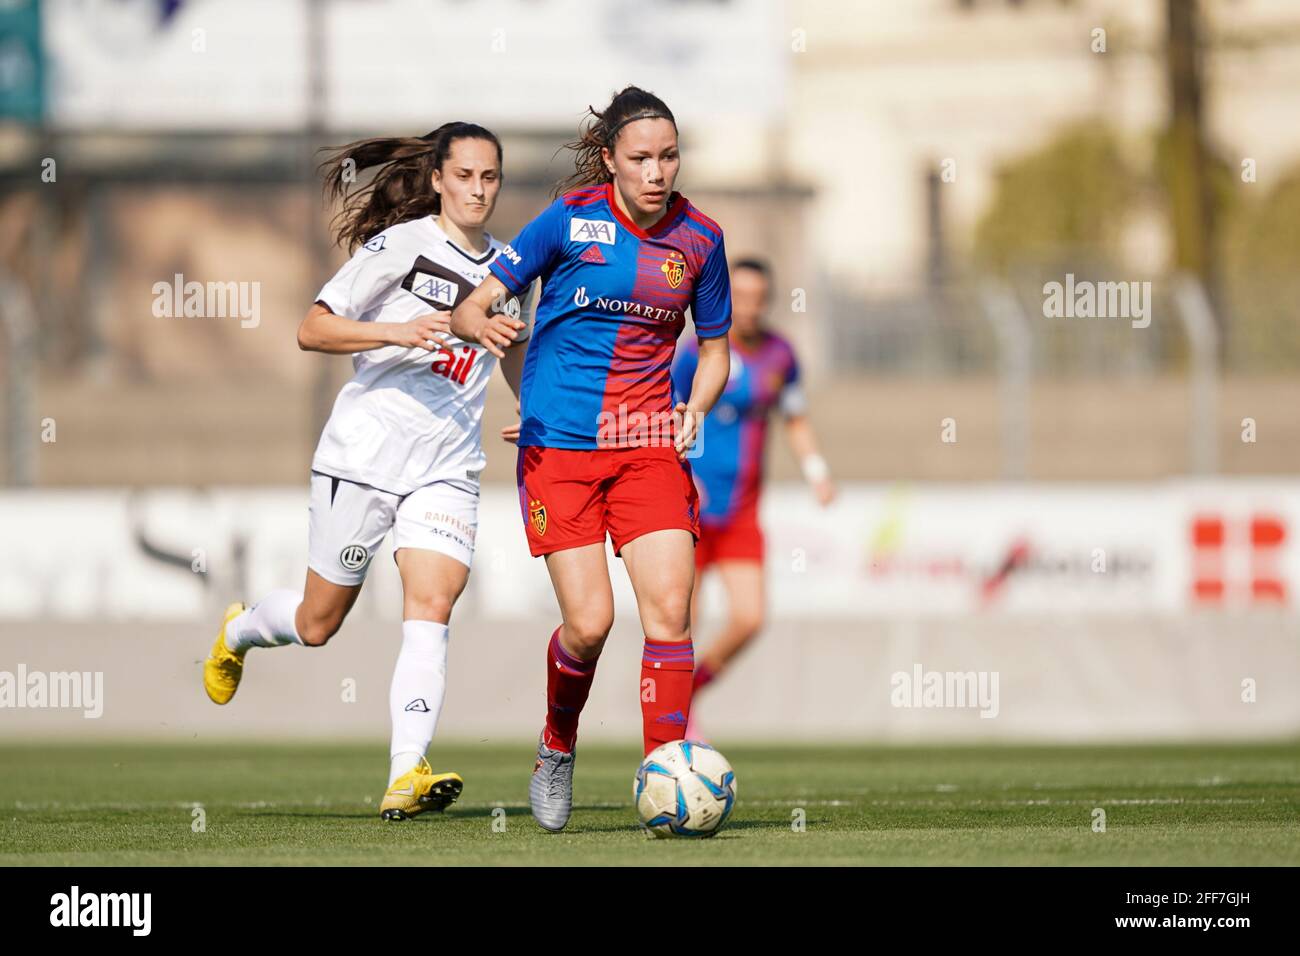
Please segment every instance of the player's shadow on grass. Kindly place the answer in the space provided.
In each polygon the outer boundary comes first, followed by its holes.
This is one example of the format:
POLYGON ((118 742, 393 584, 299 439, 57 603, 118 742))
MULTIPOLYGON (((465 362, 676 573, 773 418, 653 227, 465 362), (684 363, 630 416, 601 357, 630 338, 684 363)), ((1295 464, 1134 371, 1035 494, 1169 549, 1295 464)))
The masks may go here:
MULTIPOLYGON (((442 821, 480 821, 484 818, 491 818, 495 809, 502 809, 507 819, 525 818, 531 821, 531 811, 525 807, 490 807, 486 808, 451 808, 445 811, 424 813, 402 822, 414 826, 442 821)), ((246 812, 249 817, 294 818, 325 820, 379 820, 377 811, 361 810, 354 812, 314 812, 306 809, 262 810, 246 812)), ((584 824, 580 818, 584 813, 619 812, 607 806, 584 807, 580 805, 573 809, 580 819, 571 821, 562 833, 613 833, 624 832, 640 836, 639 828, 635 822, 621 822, 606 824, 584 824)), ((730 832, 756 829, 782 829, 787 825, 767 821, 735 820, 727 823, 722 833, 712 839, 723 839, 730 832)), ((630 817, 635 811, 629 806, 627 811, 630 817)))
MULTIPOLYGON (((354 812, 324 811, 318 812, 304 809, 262 810, 246 811, 246 816, 257 817, 288 817, 322 819, 380 819, 378 808, 371 810, 359 810, 354 812)), ((402 822, 413 823, 450 819, 457 820, 480 820, 484 818, 491 818, 494 808, 454 808, 440 812, 433 811, 422 813, 402 822)), ((528 808, 504 808, 507 817, 515 816, 532 817, 528 808)))
MULTIPOLYGON (((584 824, 580 821, 576 822, 571 820, 563 833, 609 833, 626 832, 636 835, 642 835, 639 826, 635 823, 624 823, 601 825, 584 824)), ((717 836, 709 838, 694 838, 698 843, 705 839, 713 840, 726 838, 728 834, 737 831, 756 829, 782 829, 786 825, 757 821, 733 821, 725 824, 723 829, 717 836)), ((689 842, 691 838, 683 838, 689 842)))
POLYGON ((289 817, 319 819, 379 819, 378 811, 338 812, 314 812, 302 810, 261 810, 259 811, 249 811, 244 815, 252 817, 289 817))

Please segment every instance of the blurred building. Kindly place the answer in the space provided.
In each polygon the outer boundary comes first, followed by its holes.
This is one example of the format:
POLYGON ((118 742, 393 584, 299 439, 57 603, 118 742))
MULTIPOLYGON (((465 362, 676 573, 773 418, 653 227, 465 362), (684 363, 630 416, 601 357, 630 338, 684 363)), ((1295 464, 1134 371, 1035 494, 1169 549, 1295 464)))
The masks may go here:
MULTIPOLYGON (((52 0, 8 3, 0 12, 0 210, 0 268, 32 301, 7 307, 4 461, 12 479, 46 484, 298 482, 346 362, 297 352, 292 328, 342 253, 330 248, 313 168, 318 148, 367 134, 420 132, 457 116, 488 123, 505 139, 508 182, 494 230, 508 236, 547 200, 584 110, 629 81, 657 90, 677 112, 686 148, 681 188, 725 225, 730 252, 769 255, 779 278, 772 319, 800 346, 837 473, 858 478, 1144 477, 1188 470, 1189 348, 1171 289, 1175 242, 1162 182, 1161 131, 1169 124, 1168 0, 944 0, 780 3, 775 0, 436 0, 169 0, 52 0), (1156 283, 1159 320, 1141 334, 1113 325, 1043 320, 1041 284, 1064 273, 1156 283), (155 315, 156 286, 181 280, 257 286, 259 318, 155 315), (997 295, 1020 305, 1032 393, 1008 393, 1008 348, 989 305, 997 295), (937 423, 959 408, 965 418, 961 452, 935 446, 937 423), (1008 466, 1008 417, 1031 454, 1008 466), (36 423, 55 421, 61 441, 40 445, 36 423), (1097 222, 1070 232, 1081 208, 1097 222), (1092 198, 1095 181, 1126 184, 1092 198)), ((1228 197, 1242 213, 1221 217, 1215 261, 1261 260, 1233 237, 1272 235, 1253 220, 1299 163, 1300 8, 1280 0, 1205 0, 1197 5, 1206 146, 1226 168, 1228 197)), ((1297 396, 1286 376, 1300 361, 1286 306, 1294 281, 1282 265, 1270 273, 1231 272, 1216 312, 1225 324, 1227 379, 1211 415, 1224 471, 1280 472, 1300 466, 1294 440, 1242 451, 1227 441, 1245 414, 1290 405, 1297 396)), ((494 388, 488 428, 512 413, 504 388, 494 388)), ((497 454, 487 475, 508 479, 510 456, 497 454)), ((793 474, 779 454, 776 475, 793 474)))

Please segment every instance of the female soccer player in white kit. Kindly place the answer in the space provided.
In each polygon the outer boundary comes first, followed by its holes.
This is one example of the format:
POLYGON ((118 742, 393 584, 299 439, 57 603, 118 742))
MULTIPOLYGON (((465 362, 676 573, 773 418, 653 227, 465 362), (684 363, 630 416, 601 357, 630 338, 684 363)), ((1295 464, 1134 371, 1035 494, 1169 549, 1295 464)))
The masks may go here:
MULTIPOLYGON (((459 796, 464 782, 456 773, 434 773, 425 758, 444 699, 449 614, 467 582, 475 538, 480 473, 485 463, 480 430, 486 387, 497 359, 488 350, 447 335, 449 311, 482 281, 502 245, 485 231, 502 183, 501 147, 493 133, 473 124, 450 123, 422 137, 364 140, 341 149, 327 167, 326 191, 341 199, 357 171, 379 167, 370 185, 349 195, 336 222, 338 241, 347 241, 353 256, 323 288, 297 331, 303 350, 353 354, 354 376, 340 391, 312 461, 308 569, 304 590, 275 589, 252 607, 232 603, 204 668, 204 685, 213 702, 225 705, 237 690, 249 648, 287 645, 322 646, 335 634, 359 594, 370 560, 390 529, 404 592, 403 639, 390 690, 392 732, 389 786, 381 807, 382 819, 403 819, 426 810, 442 810, 459 796)), ((517 395, 525 342, 506 351, 502 369, 517 395)), ((497 307, 518 319, 522 303, 511 297, 497 307)))

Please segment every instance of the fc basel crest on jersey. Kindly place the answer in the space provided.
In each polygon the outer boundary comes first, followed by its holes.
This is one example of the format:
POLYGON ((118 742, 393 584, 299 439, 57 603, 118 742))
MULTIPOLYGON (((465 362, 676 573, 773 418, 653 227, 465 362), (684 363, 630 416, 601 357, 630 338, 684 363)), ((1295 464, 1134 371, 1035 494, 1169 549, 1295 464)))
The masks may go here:
POLYGON ((684 278, 685 262, 683 255, 675 250, 669 250, 666 258, 661 267, 669 286, 673 289, 677 289, 681 284, 684 278))

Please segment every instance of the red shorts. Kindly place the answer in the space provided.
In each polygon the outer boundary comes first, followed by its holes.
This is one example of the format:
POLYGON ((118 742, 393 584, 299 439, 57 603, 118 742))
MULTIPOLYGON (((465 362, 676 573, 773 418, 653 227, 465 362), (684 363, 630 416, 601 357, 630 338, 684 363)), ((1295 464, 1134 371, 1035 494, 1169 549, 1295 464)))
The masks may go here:
POLYGON ((726 523, 702 523, 695 554, 697 569, 702 569, 711 564, 723 561, 746 561, 762 563, 764 559, 764 536, 758 521, 757 507, 747 507, 738 512, 726 523))
POLYGON ((528 446, 519 448, 517 475, 521 509, 531 554, 537 556, 604 541, 608 532, 617 556, 625 543, 651 531, 683 528, 699 539, 698 497, 688 464, 680 460, 671 446, 581 450, 528 446))

